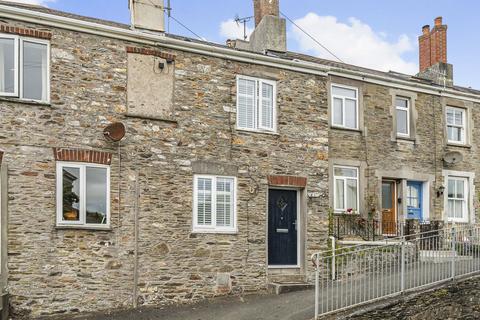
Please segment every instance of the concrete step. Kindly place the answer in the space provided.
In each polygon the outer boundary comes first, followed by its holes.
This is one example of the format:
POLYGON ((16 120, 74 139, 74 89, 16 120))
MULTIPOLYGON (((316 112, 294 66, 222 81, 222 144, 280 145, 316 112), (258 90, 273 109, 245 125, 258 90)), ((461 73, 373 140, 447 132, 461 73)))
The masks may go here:
POLYGON ((273 294, 279 295, 280 294, 291 292, 302 291, 311 289, 315 288, 313 283, 301 282, 281 282, 283 283, 277 282, 272 282, 274 283, 269 283, 268 287, 268 291, 273 294))
POLYGON ((269 271, 268 277, 269 283, 301 283, 306 282, 306 276, 303 274, 297 274, 277 273, 273 273, 269 271))

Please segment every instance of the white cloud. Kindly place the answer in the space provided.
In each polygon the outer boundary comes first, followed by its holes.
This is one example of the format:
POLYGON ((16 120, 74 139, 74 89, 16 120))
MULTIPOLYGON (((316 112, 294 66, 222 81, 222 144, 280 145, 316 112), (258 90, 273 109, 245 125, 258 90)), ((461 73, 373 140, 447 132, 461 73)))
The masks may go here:
MULTIPOLYGON (((220 28, 220 35, 228 39, 244 39, 244 26, 242 22, 238 24, 232 19, 228 20, 221 23, 220 28)), ((250 35, 253 31, 253 29, 247 26, 246 33, 249 38, 250 35)))
MULTIPOLYGON (((306 16, 295 21, 300 26, 345 62, 347 63, 385 71, 391 70, 411 74, 417 73, 417 64, 403 58, 403 54, 413 51, 416 48, 411 39, 406 35, 402 35, 395 41, 389 41, 387 33, 374 31, 370 26, 355 18, 349 18, 347 23, 339 22, 336 17, 330 16, 320 16, 314 13, 308 13, 306 16)), ((293 39, 298 42, 301 51, 305 51, 320 57, 332 60, 332 56, 296 27, 293 26, 290 34, 293 39)))
POLYGON ((45 6, 49 3, 55 2, 57 0, 4 0, 7 1, 20 3, 27 4, 41 5, 45 6))

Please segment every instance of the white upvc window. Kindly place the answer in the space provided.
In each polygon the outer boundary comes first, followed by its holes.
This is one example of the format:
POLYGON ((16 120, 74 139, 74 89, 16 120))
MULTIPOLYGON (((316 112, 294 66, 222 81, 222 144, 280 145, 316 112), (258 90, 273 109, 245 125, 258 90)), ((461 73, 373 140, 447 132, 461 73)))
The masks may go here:
POLYGON ((447 181, 447 197, 446 212, 448 221, 455 222, 468 222, 469 218, 468 200, 469 198, 469 183, 468 178, 464 177, 458 177, 448 176, 447 181))
POLYGON ((110 224, 110 167, 106 165, 102 165, 86 163, 62 162, 57 162, 57 226, 65 226, 97 228, 109 228, 110 224))
POLYGON ((331 115, 331 120, 332 126, 337 127, 352 129, 359 129, 358 118, 359 111, 358 104, 358 89, 353 87, 343 86, 345 85, 332 84, 331 89, 332 102, 331 115))
POLYGON ((339 166, 334 166, 334 211, 338 213, 353 212, 358 213, 359 203, 359 188, 358 169, 357 167, 339 166))
POLYGON ((447 135, 448 143, 465 144, 466 142, 466 109, 448 106, 446 108, 446 117, 447 135))
POLYGON ((408 98, 398 97, 395 99, 396 115, 396 124, 397 136, 408 137, 410 136, 410 102, 408 98))
POLYGON ((276 132, 277 123, 276 122, 277 113, 276 108, 276 82, 272 81, 243 76, 237 76, 237 129, 255 131, 276 132))
POLYGON ((12 97, 16 97, 27 100, 42 102, 49 102, 50 98, 50 77, 49 73, 50 63, 50 45, 49 41, 9 35, 7 34, 0 34, 0 96, 12 97))
POLYGON ((193 232, 232 233, 236 232, 236 177, 231 177, 204 175, 194 175, 193 218, 193 232))

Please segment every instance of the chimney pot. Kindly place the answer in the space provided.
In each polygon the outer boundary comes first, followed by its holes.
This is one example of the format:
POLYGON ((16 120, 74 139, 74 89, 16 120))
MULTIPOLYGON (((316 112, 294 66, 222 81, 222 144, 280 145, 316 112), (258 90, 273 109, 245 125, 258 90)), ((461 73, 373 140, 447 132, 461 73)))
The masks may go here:
POLYGON ((434 19, 436 28, 437 26, 441 26, 442 24, 442 18, 441 16, 434 19))
POLYGON ((428 35, 430 32, 430 25, 425 25, 422 27, 422 31, 424 35, 428 35))

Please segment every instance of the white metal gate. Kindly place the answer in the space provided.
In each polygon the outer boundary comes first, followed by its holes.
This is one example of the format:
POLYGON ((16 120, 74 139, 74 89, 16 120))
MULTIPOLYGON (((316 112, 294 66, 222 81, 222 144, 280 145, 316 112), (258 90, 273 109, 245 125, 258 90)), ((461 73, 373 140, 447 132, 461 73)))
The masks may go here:
POLYGON ((470 226, 461 228, 453 226, 388 240, 384 244, 374 247, 356 246, 344 248, 326 252, 319 252, 312 255, 312 260, 316 264, 315 283, 315 320, 320 316, 379 300, 454 279, 457 277, 469 275, 480 272, 480 227, 470 226))

